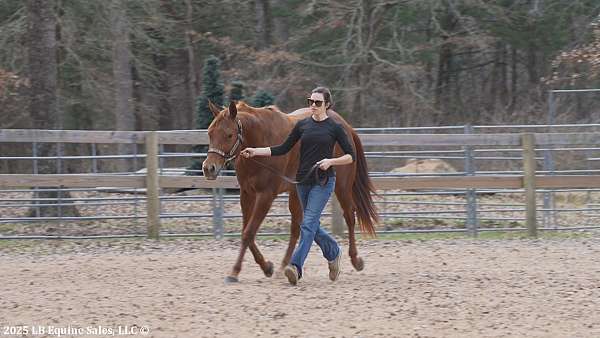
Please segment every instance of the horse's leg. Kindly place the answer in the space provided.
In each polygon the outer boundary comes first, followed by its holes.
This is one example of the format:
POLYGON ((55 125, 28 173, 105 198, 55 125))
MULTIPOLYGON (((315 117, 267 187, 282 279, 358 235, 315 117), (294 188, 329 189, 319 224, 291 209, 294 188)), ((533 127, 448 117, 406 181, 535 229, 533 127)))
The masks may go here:
POLYGON ((274 267, 273 263, 267 260, 265 260, 256 243, 253 238, 249 246, 249 247, 254 257, 255 261, 261 268, 266 277, 270 277, 272 276, 274 271, 274 267))
POLYGON ((269 192, 264 193, 259 193, 254 196, 255 200, 254 204, 250 212, 250 216, 243 230, 240 250, 236 261, 229 276, 226 278, 226 282, 238 282, 238 276, 241 270, 243 260, 246 250, 250 247, 256 261, 266 275, 272 274, 273 266, 271 262, 265 261, 254 241, 256 236, 257 231, 269 210, 274 198, 273 194, 269 192))
POLYGON ((243 223, 242 228, 242 234, 245 229, 246 229, 250 219, 251 213, 252 215, 252 210, 254 207, 255 201, 254 197, 250 194, 244 191, 240 191, 240 201, 242 212, 243 223))
POLYGON ((250 234, 249 236, 250 240, 249 247, 254 257, 255 261, 262 269, 265 276, 270 277, 273 275, 274 270, 274 266, 272 262, 265 260, 255 241, 256 235, 259 228, 271 207, 274 196, 269 193, 262 193, 260 199, 257 195, 252 212, 253 217, 249 219, 248 228, 243 232, 244 236, 248 231, 250 234))
MULTIPOLYGON (((252 195, 247 193, 241 192, 241 201, 243 201, 242 206, 243 224, 242 232, 243 234, 248 225, 250 220, 255 203, 255 199, 252 195)), ((273 265, 270 261, 266 261, 266 266, 261 262, 265 262, 265 260, 258 248, 255 240, 252 240, 249 247, 253 255, 256 262, 262 268, 264 273, 267 277, 271 277, 273 273, 274 269, 273 265)))
POLYGON ((302 221, 303 213, 302 205, 301 204, 297 192, 294 188, 293 190, 289 191, 289 202, 288 206, 291 213, 291 233, 287 249, 281 265, 281 270, 283 270, 289 263, 294 250, 300 235, 300 225, 302 221))
POLYGON ((352 194, 345 191, 342 186, 336 185, 336 195, 343 211, 343 213, 348 229, 349 250, 349 254, 353 267, 358 271, 363 270, 364 266, 364 262, 362 258, 358 256, 356 244, 355 233, 355 212, 352 199, 352 194))
MULTIPOLYGON (((255 200, 253 196, 241 189, 240 194, 240 203, 242 211, 242 217, 243 221, 242 228, 242 234, 244 233, 248 225, 253 208, 254 208, 255 200)), ((236 274, 232 271, 225 279, 225 282, 228 283, 238 282, 238 275, 241 270, 241 264, 236 274)), ((242 249, 243 245, 241 243, 240 248, 240 253, 238 254, 242 256, 242 260, 245 253, 245 249, 242 249)), ((238 261, 239 257, 238 255, 238 261)))

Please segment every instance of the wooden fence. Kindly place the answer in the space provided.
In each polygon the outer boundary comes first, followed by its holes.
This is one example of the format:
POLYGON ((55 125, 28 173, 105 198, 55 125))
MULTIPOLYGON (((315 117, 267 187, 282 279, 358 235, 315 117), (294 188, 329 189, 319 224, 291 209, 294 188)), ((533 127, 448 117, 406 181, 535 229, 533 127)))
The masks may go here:
MULTIPOLYGON (((566 188, 600 188, 600 175, 537 175, 535 154, 537 146, 578 145, 600 144, 600 133, 524 133, 515 134, 360 134, 364 146, 518 146, 522 148, 523 166, 523 175, 447 176, 415 177, 373 177, 373 183, 378 190, 399 189, 413 190, 426 189, 524 189, 526 198, 526 223, 530 236, 537 236, 536 215, 536 189, 543 188, 551 189, 566 188)), ((186 145, 208 144, 208 137, 206 131, 142 131, 138 132, 114 131, 22 130, 10 130, 0 130, 0 143, 89 143, 98 144, 145 144, 147 174, 122 176, 106 174, 0 174, 0 188, 19 187, 91 187, 108 186, 122 188, 145 188, 147 192, 147 220, 149 237, 158 238, 160 226, 159 189, 164 188, 239 188, 236 177, 220 177, 216 180, 209 181, 197 176, 173 176, 159 175, 159 144, 186 145)))

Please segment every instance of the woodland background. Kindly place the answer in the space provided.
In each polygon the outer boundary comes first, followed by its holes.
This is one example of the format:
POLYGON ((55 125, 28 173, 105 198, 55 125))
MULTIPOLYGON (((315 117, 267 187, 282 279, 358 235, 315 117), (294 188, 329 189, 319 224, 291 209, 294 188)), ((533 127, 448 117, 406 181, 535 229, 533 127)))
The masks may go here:
MULTIPOLYGON (((288 112, 303 106, 308 92, 317 85, 328 85, 333 91, 337 109, 356 127, 386 127, 465 124, 546 123, 547 90, 554 88, 599 88, 600 52, 600 0, 592 0, 268 0, 0 0, 0 128, 144 130, 195 129, 198 125, 202 94, 212 96, 209 77, 226 98, 236 86, 244 92, 236 94, 252 102, 257 93, 270 93, 279 107, 288 112), (212 55, 217 70, 207 69, 212 55)), ((562 95, 557 122, 598 122, 600 94, 562 95)))

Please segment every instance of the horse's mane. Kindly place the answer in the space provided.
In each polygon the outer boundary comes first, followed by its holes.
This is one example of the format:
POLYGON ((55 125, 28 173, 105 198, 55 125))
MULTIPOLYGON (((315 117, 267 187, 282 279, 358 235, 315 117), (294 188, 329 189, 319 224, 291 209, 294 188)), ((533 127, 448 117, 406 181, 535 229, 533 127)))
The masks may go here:
POLYGON ((263 107, 254 107, 250 105, 243 101, 239 101, 236 105, 237 110, 256 116, 259 115, 266 110, 273 112, 279 113, 292 119, 293 120, 298 120, 309 116, 310 110, 306 108, 302 108, 288 114, 284 113, 280 108, 275 105, 271 105, 263 107))
POLYGON ((265 109, 276 112, 283 113, 277 106, 273 105, 271 105, 263 107, 255 107, 251 106, 247 103, 244 101, 238 101, 236 105, 237 110, 240 111, 255 115, 258 114, 265 109))

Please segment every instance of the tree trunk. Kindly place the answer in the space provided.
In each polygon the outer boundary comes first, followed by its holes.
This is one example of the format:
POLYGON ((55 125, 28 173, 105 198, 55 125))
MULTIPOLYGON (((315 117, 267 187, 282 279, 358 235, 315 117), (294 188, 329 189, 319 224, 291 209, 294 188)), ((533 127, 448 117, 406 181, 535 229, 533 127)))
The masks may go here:
POLYGON ((441 47, 439 54, 438 61, 438 68, 435 92, 435 101, 436 109, 440 109, 448 104, 447 91, 448 93, 449 88, 452 54, 452 48, 450 43, 444 43, 441 47))
POLYGON ((184 33, 185 34, 188 63, 188 102, 189 108, 187 109, 188 113, 185 120, 186 128, 190 125, 189 129, 195 125, 195 99, 198 95, 200 91, 199 77, 196 71, 195 62, 195 54, 192 40, 193 24, 193 11, 192 0, 185 0, 186 4, 186 21, 184 33))
POLYGON ((505 109, 508 104, 509 100, 508 79, 508 51, 507 47, 505 43, 501 43, 500 46, 501 50, 500 55, 500 77, 501 75, 500 82, 500 99, 503 106, 505 109))
MULTIPOLYGON (((135 130, 135 114, 133 104, 133 87, 131 61, 131 56, 128 24, 126 14, 126 10, 122 4, 122 0, 113 0, 111 6, 111 28, 113 41, 112 50, 112 63, 114 86, 114 92, 115 104, 114 108, 115 120, 115 129, 123 131, 131 130, 135 130)), ((132 161, 128 160, 117 160, 117 169, 122 172, 129 172, 133 170, 132 161)), ((132 154, 132 146, 128 144, 118 144, 118 154, 123 155, 132 154)))
MULTIPOLYGON (((273 17, 273 23, 276 43, 284 43, 288 41, 290 37, 290 29, 288 20, 286 16, 281 15, 277 15, 273 17)), ((275 6, 281 10, 285 9, 286 4, 287 0, 275 0, 275 6)))
POLYGON ((493 115, 496 111, 496 108, 501 85, 501 49, 502 47, 500 42, 497 42, 494 47, 495 47, 494 54, 493 52, 494 57, 491 76, 490 84, 490 88, 487 107, 488 112, 493 115))
POLYGON ((191 38, 193 6, 191 2, 186 2, 185 14, 178 12, 178 8, 174 6, 172 2, 165 0, 161 0, 161 9, 167 13, 169 18, 178 23, 174 27, 177 34, 177 38, 182 40, 185 47, 172 50, 170 55, 159 61, 160 65, 159 69, 164 70, 165 75, 161 81, 162 93, 165 97, 164 105, 161 104, 160 129, 189 129, 194 127, 195 98, 200 84, 196 81, 197 77, 195 73, 194 54, 191 38))
POLYGON ((529 83, 536 86, 539 82, 538 61, 538 50, 537 52, 538 47, 532 42, 527 50, 527 69, 529 77, 529 83))
MULTIPOLYGON (((434 88, 435 80, 435 73, 434 64, 432 58, 426 58, 424 69, 425 70, 426 84, 426 92, 432 92, 434 88)), ((430 44, 433 43, 433 39, 432 24, 432 18, 429 18, 427 27, 426 32, 426 43, 430 44)))
POLYGON ((271 12, 270 4, 269 0, 254 0, 255 9, 256 25, 255 27, 256 31, 256 49, 261 50, 269 47, 272 43, 272 34, 273 20, 271 12))
POLYGON ((28 35, 27 39, 28 55, 29 77, 31 83, 30 94, 29 111, 34 124, 34 128, 49 129, 53 129, 57 120, 57 64, 56 21, 53 9, 54 5, 54 1, 44 0, 27 0, 28 26, 28 35))
POLYGON ((167 60, 167 75, 168 97, 168 104, 171 111, 169 114, 172 120, 169 124, 171 129, 193 129, 192 123, 194 113, 193 104, 193 99, 189 83, 190 78, 188 54, 186 50, 180 49, 173 53, 167 60))
POLYGON ((168 80, 169 76, 167 73, 167 65, 168 61, 166 56, 159 55, 154 57, 154 62, 160 75, 159 76, 157 89, 158 89, 157 103, 158 117, 158 129, 166 129, 164 130, 174 129, 174 119, 172 115, 172 111, 169 100, 169 84, 168 80))
MULTIPOLYGON (((56 17, 54 11, 55 2, 48 0, 27 0, 26 4, 28 28, 26 41, 28 74, 30 82, 29 99, 29 113, 35 129, 54 129, 60 125, 61 117, 59 119, 57 94, 58 86, 57 73, 58 66, 57 62, 56 17)), ((76 208, 72 206, 47 206, 29 209, 28 216, 34 217, 78 216, 79 214, 76 208)), ((61 172, 61 163, 53 160, 38 161, 37 174, 53 174, 61 172)), ((38 156, 53 156, 58 154, 61 148, 49 143, 38 143, 36 150, 38 156)), ((38 198, 51 199, 43 202, 48 205, 57 201, 52 199, 69 197, 69 194, 56 191, 44 191, 35 194, 38 198)))
POLYGON ((516 47, 511 47, 511 91, 510 89, 511 94, 511 98, 509 107, 509 111, 512 115, 514 112, 516 107, 518 94, 517 92, 518 78, 518 55, 516 47))

